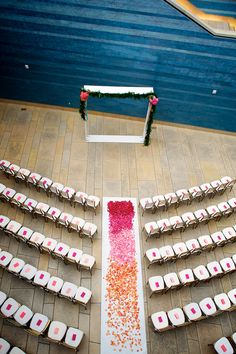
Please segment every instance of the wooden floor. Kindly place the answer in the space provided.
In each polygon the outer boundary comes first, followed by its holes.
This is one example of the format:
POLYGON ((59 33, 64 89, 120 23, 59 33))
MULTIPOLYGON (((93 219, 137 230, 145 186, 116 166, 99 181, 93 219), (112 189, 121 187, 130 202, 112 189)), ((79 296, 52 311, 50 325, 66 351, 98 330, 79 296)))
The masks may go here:
MULTIPOLYGON (((236 176, 236 137, 232 136, 157 125, 157 129, 153 130, 151 146, 147 147, 140 145, 120 144, 85 143, 83 123, 78 113, 42 108, 0 103, 0 156, 60 182, 99 196, 123 196, 139 198, 160 193, 164 193, 212 180, 224 175, 236 176)), ((46 255, 40 255, 37 251, 0 234, 0 247, 9 251, 41 269, 46 270, 67 280, 91 288, 93 293, 92 302, 87 311, 63 299, 56 298, 9 274, 0 270, 1 290, 37 311, 42 312, 52 319, 65 321, 68 325, 78 327, 86 333, 80 349, 81 354, 99 354, 100 344, 101 241, 101 210, 95 218, 91 212, 84 213, 80 208, 72 209, 69 204, 59 202, 54 198, 48 199, 45 194, 27 189, 21 184, 17 184, 0 174, 0 183, 4 183, 38 200, 47 202, 69 212, 93 221, 98 225, 98 234, 93 244, 61 229, 56 229, 52 223, 45 224, 42 220, 32 220, 30 216, 22 214, 19 210, 0 204, 0 213, 5 214, 46 235, 54 237, 94 255, 97 261, 92 277, 85 271, 79 272, 73 267, 53 259, 46 255)), ((143 264, 144 286, 146 318, 153 312, 183 305, 191 301, 199 301, 204 297, 227 291, 236 286, 236 273, 197 287, 170 292, 166 295, 157 295, 149 299, 149 291, 145 284, 148 277, 195 266, 236 253, 236 244, 218 248, 213 252, 191 257, 173 264, 152 267, 148 270, 144 259, 143 264)), ((186 354, 211 353, 207 345, 223 335, 229 335, 236 330, 236 313, 225 314, 161 335, 155 334, 147 320, 147 333, 149 353, 171 354, 176 353, 186 354)), ((7 321, 0 319, 0 332, 2 336, 24 349, 30 354, 43 354, 72 353, 69 349, 48 342, 43 339, 27 335, 21 328, 13 328, 7 321)), ((140 231, 142 252, 153 246, 158 247, 216 231, 236 223, 236 217, 232 216, 217 223, 213 222, 181 234, 177 233, 155 240, 146 242, 140 231)), ((92 133, 127 134, 139 135, 143 128, 140 123, 96 116, 90 118, 90 128, 92 133)), ((212 204, 236 195, 236 186, 231 193, 217 198, 177 209, 178 214, 212 204)), ((173 209, 165 213, 140 217, 140 227, 148 221, 161 218, 165 215, 175 215, 176 211, 173 209)))

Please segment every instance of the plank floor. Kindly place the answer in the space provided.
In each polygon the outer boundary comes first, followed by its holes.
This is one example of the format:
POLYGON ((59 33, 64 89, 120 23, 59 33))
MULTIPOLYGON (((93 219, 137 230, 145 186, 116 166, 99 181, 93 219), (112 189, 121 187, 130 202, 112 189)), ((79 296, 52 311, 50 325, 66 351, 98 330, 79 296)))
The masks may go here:
MULTIPOLYGON (((160 193, 164 193, 212 180, 224 175, 236 176, 236 137, 222 134, 207 133, 202 131, 157 125, 157 129, 153 130, 151 146, 147 147, 132 144, 92 143, 85 143, 83 123, 77 113, 60 110, 6 103, 0 103, 0 157, 14 162, 60 182, 94 195, 113 197, 119 196, 139 198, 160 193)), ((93 245, 87 239, 82 240, 62 229, 56 229, 52 223, 44 223, 42 219, 32 220, 31 216, 22 214, 18 209, 12 209, 6 204, 0 204, 0 212, 38 231, 76 247, 95 256, 97 261, 92 277, 85 271, 79 272, 72 267, 41 253, 0 233, 0 247, 9 251, 41 269, 46 270, 69 281, 91 288, 93 293, 92 302, 86 310, 65 300, 44 292, 7 273, 0 270, 1 290, 37 311, 42 312, 52 319, 64 321, 71 326, 79 327, 86 335, 80 347, 80 354, 99 354, 100 346, 101 239, 101 209, 95 217, 90 211, 84 213, 81 208, 72 209, 68 203, 62 203, 54 198, 47 198, 45 193, 27 189, 23 184, 15 184, 12 178, 8 180, 0 173, 0 181, 26 194, 96 223, 99 230, 93 245)), ((157 274, 163 275, 168 272, 195 266, 236 253, 236 244, 218 248, 213 252, 194 256, 176 263, 150 267, 149 271, 144 259, 143 264, 144 290, 146 317, 157 310, 168 310, 173 307, 182 305, 236 287, 236 273, 194 288, 186 288, 163 295, 155 295, 149 300, 149 290, 145 285, 148 277, 157 274)), ((223 335, 229 335, 236 330, 236 313, 223 314, 190 326, 160 335, 154 333, 147 320, 147 339, 150 354, 187 354, 210 353, 208 345, 223 335)), ((46 354, 71 353, 72 351, 56 344, 51 344, 43 339, 28 335, 20 328, 13 327, 5 320, 0 319, 0 331, 1 335, 30 354, 46 354)), ((142 252, 154 246, 158 247, 216 231, 236 223, 236 217, 232 216, 217 223, 212 222, 181 234, 177 233, 146 242, 141 234, 142 252)), ((90 133, 121 134, 132 134, 139 135, 143 125, 137 122, 93 116, 90 120, 90 133)), ((194 203, 189 207, 183 205, 176 210, 178 214, 228 199, 236 195, 236 186, 232 192, 211 200, 194 203)), ((140 229, 145 222, 176 214, 175 208, 165 213, 140 215, 140 229)))

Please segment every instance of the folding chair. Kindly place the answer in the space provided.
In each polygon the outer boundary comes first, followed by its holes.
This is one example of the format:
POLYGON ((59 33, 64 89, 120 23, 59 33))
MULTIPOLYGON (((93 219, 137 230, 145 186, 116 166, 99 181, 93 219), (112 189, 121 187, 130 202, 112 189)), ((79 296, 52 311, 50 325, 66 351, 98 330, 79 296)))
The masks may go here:
POLYGON ((49 280, 46 287, 45 286, 45 290, 55 295, 59 295, 59 294, 64 282, 63 281, 62 279, 58 277, 52 276, 49 280))
POLYGON ((185 225, 186 228, 190 226, 193 228, 195 228, 197 225, 198 221, 195 216, 192 212, 187 212, 182 215, 181 216, 182 220, 184 221, 185 225))
POLYGON ((92 274, 92 269, 96 262, 95 259, 96 258, 92 256, 84 253, 81 258, 80 260, 79 267, 80 268, 86 269, 90 271, 90 274, 92 274))
POLYGON ((70 248, 68 245, 67 245, 61 242, 58 242, 56 246, 52 252, 51 251, 52 256, 61 258, 63 261, 65 257, 68 253, 70 248))
POLYGON ((198 283, 198 280, 194 278, 194 275, 192 269, 188 268, 190 269, 185 269, 179 272, 178 274, 180 281, 183 285, 184 286, 190 286, 194 285, 198 283))
POLYGON ((198 280, 202 282, 205 281, 203 282, 208 282, 210 279, 211 278, 209 273, 207 269, 204 265, 200 265, 193 269, 194 276, 198 279, 198 280))
POLYGON ((177 195, 175 194, 177 193, 171 192, 164 195, 166 201, 166 205, 167 209, 172 206, 175 206, 173 207, 177 208, 179 203, 179 199, 177 195))
POLYGON ((22 208, 23 205, 27 198, 24 194, 20 193, 16 193, 13 197, 10 202, 11 202, 12 205, 16 205, 17 207, 22 208))
POLYGON ((53 342, 57 343, 61 342, 65 335, 67 328, 67 327, 63 322, 55 321, 51 321, 46 338, 53 342))
POLYGON ((202 250, 205 250, 210 251, 216 247, 216 246, 210 236, 211 235, 203 235, 199 237, 198 240, 202 250))
POLYGON ((204 315, 208 317, 209 316, 214 316, 218 313, 217 312, 216 306, 212 298, 208 297, 206 298, 205 298, 199 302, 199 305, 204 315))
POLYGON ((34 277, 37 271, 37 268, 29 264, 25 264, 21 271, 19 275, 19 277, 30 283, 32 283, 34 277))
POLYGON ((209 215, 211 220, 219 221, 222 215, 219 209, 216 205, 212 205, 206 208, 206 209, 209 215))
POLYGON ((64 212, 62 212, 58 218, 57 221, 57 225, 60 226, 60 225, 66 227, 68 229, 69 229, 71 221, 72 221, 73 217, 71 214, 64 212))
POLYGON ((75 284, 68 282, 64 282, 64 283, 60 291, 59 296, 59 297, 63 297, 72 301, 75 296, 78 289, 78 288, 75 284))
POLYGON ((73 217, 73 218, 68 227, 68 231, 71 232, 73 230, 74 230, 79 233, 80 233, 85 224, 85 220, 81 218, 77 217, 73 217))
POLYGON ((234 349, 231 344, 229 340, 225 337, 222 337, 213 344, 215 352, 219 354, 233 354, 235 353, 234 349))
POLYGON ((177 195, 178 199, 178 203, 187 203, 188 206, 191 202, 191 195, 187 189, 181 189, 179 190, 178 190, 174 193, 177 195))
POLYGON ((100 203, 100 199, 98 197, 90 195, 91 196, 88 196, 86 200, 85 207, 86 209, 89 208, 93 209, 95 216, 96 214, 96 209, 99 207, 100 203))
POLYGON ((218 278, 223 276, 223 271, 219 263, 220 262, 214 261, 207 263, 207 268, 210 274, 211 279, 217 277, 218 277, 218 278))
POLYGON ((97 232, 97 226, 94 224, 87 222, 86 222, 83 227, 80 233, 81 236, 85 236, 89 237, 92 242, 93 238, 97 232))
POLYGON ((38 185, 38 190, 40 191, 41 189, 45 191, 49 197, 49 190, 53 182, 52 181, 52 180, 46 177, 42 177, 38 182, 37 187, 38 185))
POLYGON ((81 259, 83 253, 82 250, 81 250, 74 248, 70 248, 69 251, 64 258, 64 262, 67 264, 68 263, 76 264, 77 268, 78 270, 79 268, 79 263, 81 259))
POLYGON ((204 315, 203 315, 201 310, 198 304, 196 303, 189 303, 183 307, 183 310, 188 319, 188 321, 193 322, 198 321, 206 318, 205 317, 204 315))
POLYGON ((232 208, 230 206, 227 202, 223 202, 218 204, 218 208, 220 211, 223 217, 224 216, 229 217, 233 212, 232 208))
POLYGON ((31 213, 32 217, 34 217, 33 211, 34 213, 35 208, 38 203, 36 200, 29 198, 27 198, 25 202, 21 205, 23 206, 21 207, 23 212, 25 212, 26 211, 31 213))
POLYGON ((222 293, 214 296, 214 301, 217 307, 217 312, 220 313, 224 311, 228 311, 231 307, 231 303, 227 295, 228 294, 222 293))
POLYGON ((153 313, 151 316, 151 320, 154 327, 154 330, 157 332, 162 332, 167 330, 175 328, 169 323, 169 320, 167 316, 167 313, 163 311, 161 311, 159 312, 153 313))
POLYGON ((33 233, 33 230, 30 229, 26 227, 22 226, 18 232, 17 233, 17 238, 23 241, 24 242, 28 242, 28 241, 31 237, 33 233))
POLYGON ((235 211, 236 209, 236 198, 233 198, 227 201, 228 205, 229 204, 233 211, 235 211))
POLYGON ((164 262, 172 260, 170 261, 176 261, 176 256, 174 252, 172 247, 169 245, 165 246, 164 246, 159 249, 160 254, 164 262))
POLYGON ((233 187, 236 182, 236 179, 232 179, 232 178, 228 176, 225 176, 221 178, 221 182, 224 184, 226 189, 230 189, 228 190, 231 191, 233 187))
POLYGON ((1 338, 0 339, 0 349, 2 354, 6 354, 10 352, 9 351, 11 347, 11 346, 5 339, 1 338))
POLYGON ((15 178, 16 182, 19 183, 17 182, 21 181, 26 183, 29 176, 31 172, 29 172, 31 171, 25 168, 20 168, 20 170, 16 173, 15 178))
POLYGON ((204 209, 198 209, 200 210, 196 210, 194 213, 195 218, 197 219, 198 223, 200 223, 204 222, 206 224, 209 222, 210 218, 210 217, 206 210, 204 209))
POLYGON ((210 183, 214 190, 215 194, 221 194, 219 195, 223 194, 223 193, 225 189, 224 184, 219 180, 215 180, 210 183))
POLYGON ((232 304, 229 310, 228 308, 228 311, 234 311, 236 308, 236 288, 232 289, 227 293, 227 295, 230 300, 232 304))
POLYGON ((53 221, 53 222, 57 223, 58 219, 62 212, 59 209, 54 207, 50 207, 46 214, 46 218, 53 221))
POLYGON ((47 271, 38 270, 35 275, 32 283, 34 284, 32 285, 36 285, 40 287, 41 287, 44 291, 46 287, 48 282, 49 282, 51 275, 50 277, 50 273, 46 272, 47 271))
POLYGON ((9 265, 13 257, 14 256, 10 253, 5 251, 1 251, 0 254, 0 267, 5 268, 9 265))
POLYGON ((212 234, 211 233, 211 237, 214 243, 218 246, 224 246, 227 242, 227 241, 224 235, 221 231, 217 231, 219 232, 216 232, 212 234))
POLYGON ((233 258, 227 257, 225 258, 224 258, 220 260, 220 264, 223 270, 224 274, 231 273, 235 271, 235 265, 232 259, 233 258))
POLYGON ((81 286, 77 289, 77 290, 76 294, 73 299, 73 302, 78 303, 84 306, 86 310, 87 307, 86 307, 91 298, 92 294, 92 292, 88 289, 81 286))
POLYGON ((199 186, 196 186, 189 188, 188 191, 190 195, 191 199, 191 201, 194 200, 201 201, 204 197, 204 193, 200 188, 199 186))
POLYGON ((36 248, 40 250, 41 252, 41 244, 42 246, 44 239, 45 241, 45 236, 38 232, 33 232, 33 233, 31 237, 28 241, 27 244, 36 248))
POLYGON ((65 338, 62 344, 67 347, 70 348, 75 349, 73 350, 78 351, 79 347, 80 344, 83 338, 84 334, 81 330, 77 329, 78 328, 69 327, 67 330, 65 338))
POLYGON ((23 268, 25 264, 25 262, 21 259, 17 258, 13 258, 10 263, 7 270, 11 273, 15 275, 19 276, 19 274, 23 268))
POLYGON ((153 276, 148 279, 148 284, 150 288, 151 292, 149 298, 151 298, 154 293, 159 294, 157 293, 161 294, 165 293, 166 289, 165 288, 164 281, 162 276, 153 276))
POLYGON ((170 217, 169 221, 170 221, 171 226, 174 231, 179 230, 181 233, 185 228, 185 224, 181 217, 179 216, 172 216, 174 217, 170 217))
POLYGON ((203 192, 204 194, 204 198, 205 197, 213 198, 215 194, 215 190, 210 183, 205 183, 201 185, 200 184, 200 188, 203 192))
POLYGON ((7 298, 7 296, 4 292, 0 291, 0 306, 2 306, 2 305, 5 301, 7 298))
POLYGON ((146 240, 147 242, 148 238, 156 236, 157 238, 160 234, 160 230, 156 222, 152 221, 153 222, 146 223, 143 228, 144 232, 145 230, 146 236, 146 240))
POLYGON ((17 192, 13 189, 8 187, 6 188, 5 188, 1 195, 1 199, 4 201, 11 202, 12 199, 16 193, 17 192))
POLYGON ((9 161, 5 160, 1 160, 0 163, 0 170, 5 171, 6 171, 6 170, 10 165, 11 163, 9 161))
POLYGON ((1 316, 5 318, 12 318, 13 316, 16 312, 19 309, 20 305, 17 301, 10 297, 2 304, 0 311, 1 312, 1 316))
POLYGON ((33 316, 33 312, 27 306, 23 305, 21 305, 17 311, 13 316, 13 318, 18 326, 25 327, 27 327, 28 322, 30 321, 33 316))
POLYGON ((42 251, 44 251, 48 253, 54 252, 53 251, 56 247, 57 243, 58 242, 54 239, 46 237, 40 247, 42 251))
POLYGON ((183 310, 180 308, 175 308, 167 312, 168 317, 172 326, 177 327, 185 326, 186 325, 191 323, 185 320, 185 316, 183 310))
POLYGON ((65 186, 61 192, 61 198, 63 198, 69 201, 71 205, 72 205, 74 194, 75 196, 75 190, 73 188, 66 186, 65 186))
POLYGON ((61 193, 64 187, 64 185, 61 185, 63 184, 57 182, 53 182, 49 188, 49 192, 50 194, 54 194, 59 197, 61 196, 61 193))
POLYGON ((153 249, 148 249, 145 253, 145 255, 149 262, 148 267, 149 268, 151 264, 156 263, 161 264, 162 262, 163 261, 158 249, 156 248, 151 248, 153 249))
POLYGON ((166 289, 166 291, 168 290, 177 289, 181 288, 183 285, 181 284, 179 279, 176 273, 174 272, 166 274, 165 273, 164 277, 163 277, 166 289))
POLYGON ((6 168, 5 169, 4 171, 7 177, 9 178, 9 176, 10 176, 14 177, 20 169, 20 167, 18 165, 14 164, 9 164, 11 165, 6 168))
POLYGON ((142 210, 142 217, 144 213, 144 212, 148 210, 151 210, 153 213, 154 203, 152 199, 153 198, 142 198, 141 200, 140 198, 139 204, 142 210))
POLYGON ((160 208, 163 208, 165 211, 167 208, 167 202, 164 196, 165 195, 156 195, 158 196, 154 196, 152 199, 155 207, 154 211, 160 208))
POLYGON ((83 208, 85 210, 86 201, 88 197, 88 195, 86 193, 79 191, 74 195, 73 201, 74 205, 75 208, 76 204, 80 204, 83 208))
POLYGON ((44 315, 39 313, 35 313, 32 318, 28 328, 25 330, 31 334, 38 336, 44 334, 46 330, 49 325, 50 321, 47 316, 44 315))
POLYGON ((201 247, 197 239, 190 239, 185 242, 186 246, 190 253, 191 254, 197 254, 197 255, 201 253, 202 251, 201 247))
POLYGON ((45 218, 46 218, 47 213, 50 207, 49 205, 45 203, 40 202, 35 206, 34 211, 33 210, 35 216, 39 215, 45 218))
POLYGON ((184 242, 181 242, 174 244, 172 247, 178 259, 185 258, 187 258, 190 254, 190 253, 187 248, 185 243, 184 242))
POLYGON ((168 219, 157 220, 157 225, 159 229, 160 234, 169 233, 167 234, 172 234, 173 230, 171 225, 168 219))
POLYGON ((236 232, 234 228, 232 227, 226 227, 228 228, 224 228, 222 231, 225 237, 228 242, 235 242, 236 238, 236 232))
POLYGON ((10 219, 7 217, 3 215, 0 215, 0 230, 4 230, 9 222, 10 222, 10 219))
POLYGON ((43 177, 39 174, 34 172, 31 172, 27 179, 26 183, 30 186, 31 185, 35 186, 37 189, 37 185, 40 180, 43 177))
POLYGON ((19 230, 22 226, 21 224, 13 220, 11 220, 7 225, 4 230, 3 230, 6 235, 15 236, 19 230))

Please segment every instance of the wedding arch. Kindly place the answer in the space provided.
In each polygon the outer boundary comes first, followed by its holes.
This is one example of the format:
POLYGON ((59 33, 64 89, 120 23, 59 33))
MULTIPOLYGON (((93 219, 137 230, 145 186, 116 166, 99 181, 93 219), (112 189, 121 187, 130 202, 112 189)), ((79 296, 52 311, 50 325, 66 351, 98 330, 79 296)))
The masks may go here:
POLYGON ((81 117, 85 122, 85 136, 87 142, 108 142, 131 143, 143 143, 146 147, 150 142, 150 134, 152 129, 152 125, 155 111, 158 100, 157 96, 154 91, 153 87, 127 87, 105 86, 97 86, 85 85, 80 92, 80 106, 79 110, 81 117), (141 136, 123 135, 93 135, 89 134, 87 122, 88 119, 87 104, 89 96, 99 98, 123 98, 144 99, 148 99, 148 105, 146 117, 144 124, 143 134, 141 136))

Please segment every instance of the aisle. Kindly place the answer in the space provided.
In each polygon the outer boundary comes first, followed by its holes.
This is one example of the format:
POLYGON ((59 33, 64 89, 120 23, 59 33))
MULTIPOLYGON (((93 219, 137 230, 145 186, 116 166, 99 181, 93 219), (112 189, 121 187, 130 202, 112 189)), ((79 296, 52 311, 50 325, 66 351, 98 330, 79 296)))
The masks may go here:
POLYGON ((108 354, 116 352, 123 354, 136 353, 147 353, 143 295, 141 261, 140 255, 139 232, 137 209, 137 203, 135 198, 106 198, 103 198, 103 224, 102 247, 102 288, 101 311, 101 354, 108 354))

